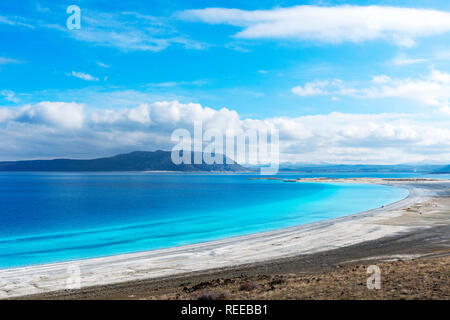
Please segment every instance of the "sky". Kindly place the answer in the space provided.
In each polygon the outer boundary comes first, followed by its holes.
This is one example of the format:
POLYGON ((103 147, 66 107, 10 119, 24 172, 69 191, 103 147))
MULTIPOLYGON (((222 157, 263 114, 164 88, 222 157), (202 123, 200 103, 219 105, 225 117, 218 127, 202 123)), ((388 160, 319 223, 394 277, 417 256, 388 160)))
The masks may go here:
POLYGON ((68 157, 89 158, 139 150, 170 150, 173 145, 170 136, 174 129, 191 127, 194 120, 203 121, 204 127, 239 132, 254 128, 269 127, 279 130, 281 162, 384 164, 407 163, 450 163, 450 2, 445 0, 365 1, 277 1, 261 0, 231 1, 158 0, 146 1, 76 0, 72 2, 38 0, 0 1, 0 160, 41 159, 68 157), (81 29, 67 28, 68 5, 77 5, 81 11, 81 29))

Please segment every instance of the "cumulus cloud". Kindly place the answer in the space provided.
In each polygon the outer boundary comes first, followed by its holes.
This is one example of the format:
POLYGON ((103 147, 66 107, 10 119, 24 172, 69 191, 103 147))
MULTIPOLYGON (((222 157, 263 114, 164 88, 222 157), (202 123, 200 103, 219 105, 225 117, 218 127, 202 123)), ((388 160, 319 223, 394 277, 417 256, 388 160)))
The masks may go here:
POLYGON ((298 86, 294 87, 291 91, 295 94, 299 96, 309 96, 326 95, 330 93, 327 89, 327 88, 332 87, 339 86, 341 85, 341 81, 337 79, 336 79, 332 81, 319 81, 309 82, 307 83, 303 86, 298 86))
POLYGON ((60 129, 78 129, 82 128, 84 120, 84 106, 76 103, 54 102, 41 102, 34 105, 26 105, 17 109, 7 108, 0 108, 0 123, 11 122, 23 123, 32 125, 43 126, 59 130, 60 129))
POLYGON ((181 103, 177 101, 160 101, 150 104, 141 104, 135 107, 118 109, 89 110, 76 103, 54 102, 43 102, 18 108, 0 108, 0 159, 67 157, 91 157, 108 155, 135 150, 171 149, 174 144, 170 139, 171 134, 175 129, 184 128, 192 131, 193 121, 202 121, 204 130, 213 129, 225 134, 228 129, 237 136, 253 129, 275 129, 279 131, 280 141, 281 161, 355 163, 359 162, 376 163, 391 163, 425 161, 441 161, 450 157, 450 127, 447 119, 428 119, 422 115, 394 114, 353 114, 333 113, 292 118, 280 117, 263 119, 241 118, 236 111, 225 108, 217 110, 194 103, 181 103))
POLYGON ((292 89, 293 93, 300 96, 327 95, 340 96, 349 96, 359 98, 371 99, 380 98, 401 98, 415 101, 428 106, 436 107, 443 113, 450 114, 450 74, 448 73, 433 69, 429 74, 415 79, 408 78, 398 79, 392 78, 386 75, 380 75, 373 77, 369 86, 347 87, 344 82, 340 80, 326 81, 318 81, 306 83, 304 86, 297 86, 292 89))
POLYGON ((379 87, 372 87, 362 90, 363 95, 369 98, 388 97, 396 97, 415 100, 427 105, 437 107, 443 112, 450 114, 450 74, 438 71, 433 69, 429 75, 421 79, 397 79, 391 80, 379 87))
POLYGON ((450 12, 443 11, 382 6, 354 6, 350 5, 329 7, 301 5, 287 8, 278 8, 270 10, 248 10, 217 8, 211 8, 191 10, 187 10, 178 14, 184 19, 212 24, 227 24, 243 28, 235 36, 239 38, 254 39, 264 38, 277 39, 312 40, 330 43, 351 42, 359 42, 378 39, 383 39, 392 41, 401 46, 413 46, 416 38, 440 34, 450 31, 450 12))

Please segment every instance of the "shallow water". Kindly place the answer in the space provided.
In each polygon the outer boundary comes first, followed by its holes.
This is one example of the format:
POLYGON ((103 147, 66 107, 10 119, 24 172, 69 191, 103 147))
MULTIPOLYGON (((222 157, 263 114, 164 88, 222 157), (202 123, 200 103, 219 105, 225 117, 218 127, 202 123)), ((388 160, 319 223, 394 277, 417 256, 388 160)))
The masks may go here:
POLYGON ((359 212, 389 204, 407 196, 407 189, 373 185, 348 184, 291 183, 269 180, 248 180, 249 175, 110 173, 0 173, 0 268, 4 268, 87 258, 176 246, 270 230, 324 220, 359 212))

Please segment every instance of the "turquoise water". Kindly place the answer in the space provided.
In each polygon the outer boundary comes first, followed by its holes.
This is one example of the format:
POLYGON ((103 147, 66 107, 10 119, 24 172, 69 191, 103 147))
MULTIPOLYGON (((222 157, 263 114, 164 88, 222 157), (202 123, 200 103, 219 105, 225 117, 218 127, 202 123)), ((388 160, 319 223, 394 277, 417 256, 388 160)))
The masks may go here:
POLYGON ((189 244, 287 227, 343 216, 382 206, 401 199, 408 195, 405 189, 373 185, 296 183, 268 180, 249 180, 247 175, 152 174, 136 173, 89 174, 79 173, 0 173, 0 268, 4 268, 88 258, 189 244))

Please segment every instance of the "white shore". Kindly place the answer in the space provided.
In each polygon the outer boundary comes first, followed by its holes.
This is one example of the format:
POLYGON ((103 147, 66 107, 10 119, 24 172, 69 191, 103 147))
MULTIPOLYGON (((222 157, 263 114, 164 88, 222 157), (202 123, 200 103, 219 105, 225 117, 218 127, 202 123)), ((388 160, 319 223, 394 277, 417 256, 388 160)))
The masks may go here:
POLYGON ((358 183, 379 183, 399 186, 409 189, 409 197, 384 207, 344 217, 273 231, 191 245, 158 250, 58 263, 0 270, 0 299, 67 289, 67 283, 73 283, 72 271, 79 267, 82 287, 110 284, 129 281, 172 276, 191 272, 239 265, 304 254, 314 253, 351 245, 384 237, 429 227, 430 223, 425 220, 420 223, 399 223, 398 219, 408 213, 411 207, 433 206, 433 192, 423 185, 436 183, 432 181, 421 182, 422 186, 416 182, 375 180, 367 181, 359 178, 358 183))

